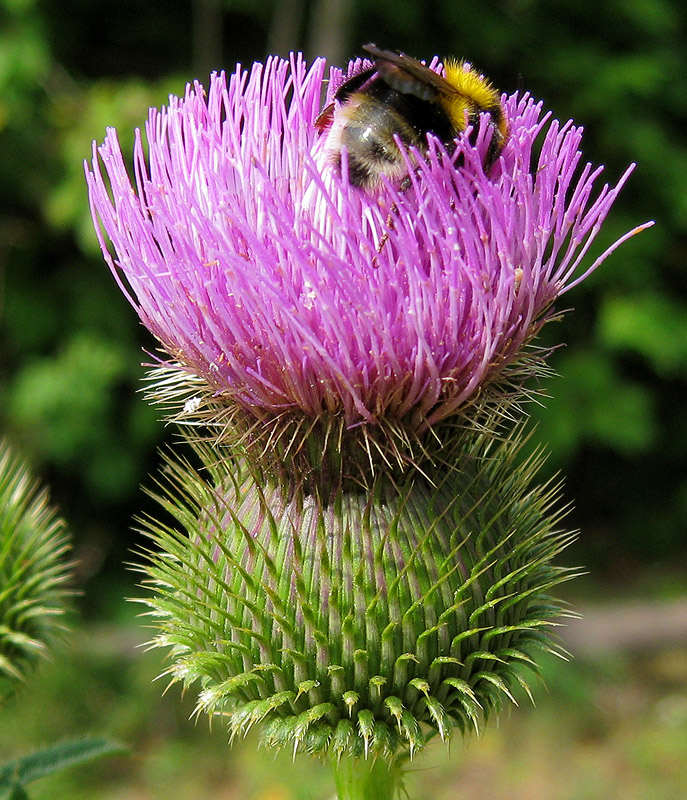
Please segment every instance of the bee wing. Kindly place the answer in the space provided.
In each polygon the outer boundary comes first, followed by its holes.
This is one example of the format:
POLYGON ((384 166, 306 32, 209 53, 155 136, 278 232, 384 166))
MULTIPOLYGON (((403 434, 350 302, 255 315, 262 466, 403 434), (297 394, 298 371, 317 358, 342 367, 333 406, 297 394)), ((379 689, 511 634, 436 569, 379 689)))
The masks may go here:
POLYGON ((389 86, 400 93, 412 95, 424 101, 435 102, 439 96, 454 96, 460 93, 441 76, 420 62, 402 53, 377 48, 374 44, 367 44, 362 48, 374 57, 377 74, 389 86))
POLYGON ((376 74, 376 68, 369 68, 349 78, 340 85, 336 91, 334 96, 337 101, 342 102, 346 100, 350 95, 356 92, 376 74))

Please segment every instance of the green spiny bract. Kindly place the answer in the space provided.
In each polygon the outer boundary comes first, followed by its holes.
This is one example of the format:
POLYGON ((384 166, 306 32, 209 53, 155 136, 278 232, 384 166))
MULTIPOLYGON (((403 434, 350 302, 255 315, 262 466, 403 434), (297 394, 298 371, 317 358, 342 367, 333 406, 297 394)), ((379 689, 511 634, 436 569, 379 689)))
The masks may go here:
POLYGON ((14 456, 5 442, 0 441, 0 702, 17 683, 23 682, 39 658, 47 653, 50 646, 63 631, 62 618, 65 612, 70 565, 63 559, 69 547, 63 524, 48 503, 47 492, 39 490, 28 474, 27 466, 14 456))
POLYGON ((147 552, 146 581, 155 594, 145 600, 157 632, 152 644, 170 649, 172 680, 197 687, 197 711, 227 718, 232 738, 260 722, 265 743, 318 753, 391 756, 402 751, 416 752, 433 732, 446 740, 453 730, 478 729, 483 721, 523 688, 527 694, 539 651, 561 652, 549 630, 565 609, 548 595, 551 587, 572 575, 550 561, 572 538, 558 529, 557 486, 532 486, 542 458, 521 456, 524 434, 520 428, 504 442, 477 433, 452 465, 423 476, 414 471, 401 485, 380 474, 369 491, 335 492, 327 499, 295 488, 287 495, 282 487, 257 484, 243 463, 216 459, 209 447, 195 446, 204 467, 199 472, 187 462, 170 460, 158 499, 177 521, 168 526, 149 519, 145 529, 157 547, 147 552))

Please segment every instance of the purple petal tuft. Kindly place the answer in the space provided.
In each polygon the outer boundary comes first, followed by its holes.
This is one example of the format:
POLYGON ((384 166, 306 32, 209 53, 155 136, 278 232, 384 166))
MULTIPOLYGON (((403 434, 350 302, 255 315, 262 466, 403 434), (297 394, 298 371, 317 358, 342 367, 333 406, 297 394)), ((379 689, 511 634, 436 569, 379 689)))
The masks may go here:
MULTIPOLYGON (((414 158, 410 190, 387 186, 375 197, 351 186, 330 164, 325 139, 316 128, 325 66, 321 59, 308 66, 295 54, 288 62, 274 58, 247 71, 238 66, 227 82, 225 74, 212 75, 208 92, 197 82, 162 110, 151 110, 145 133, 148 157, 139 131, 135 143, 133 187, 113 128, 87 168, 92 213, 103 253, 123 292, 172 359, 207 382, 226 401, 260 413, 299 409, 304 415, 342 414, 347 424, 413 417, 433 422, 453 414, 515 359, 554 300, 585 277, 613 248, 582 273, 581 262, 632 168, 628 169, 616 187, 596 189, 601 169, 581 164, 581 128, 551 120, 529 96, 505 98, 511 138, 488 175, 483 168, 487 126, 482 126, 475 145, 464 138, 451 158, 433 138, 426 158, 414 158)), ((341 72, 333 71, 330 86, 341 80, 341 72)))

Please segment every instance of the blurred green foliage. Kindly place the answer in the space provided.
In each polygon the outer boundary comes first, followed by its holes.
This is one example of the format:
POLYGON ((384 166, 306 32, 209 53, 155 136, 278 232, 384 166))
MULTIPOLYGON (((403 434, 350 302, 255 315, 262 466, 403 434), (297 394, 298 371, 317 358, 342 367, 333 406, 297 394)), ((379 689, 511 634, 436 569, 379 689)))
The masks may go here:
MULTIPOLYGON (((590 279, 568 296, 576 311, 546 333, 552 344, 565 341, 552 360, 562 376, 544 388, 554 397, 532 412, 552 453, 551 470, 561 468, 577 508, 570 523, 583 529, 583 558, 623 581, 646 562, 668 565, 684 554, 687 498, 687 273, 684 266, 687 241, 687 10, 681 0, 613 0, 601 5, 577 0, 486 0, 479 2, 396 0, 393 15, 381 0, 352 0, 344 23, 348 52, 335 54, 341 61, 369 40, 417 55, 456 54, 472 60, 506 92, 525 87, 561 119, 573 118, 586 126, 585 155, 595 163, 606 163, 608 180, 615 182, 630 161, 638 164, 594 250, 597 254, 621 234, 652 217, 658 225, 625 245, 590 279)), ((88 600, 104 596, 102 577, 115 575, 136 541, 130 520, 146 503, 137 487, 154 468, 165 431, 137 392, 152 342, 117 289, 98 252, 86 199, 82 163, 109 124, 118 127, 125 151, 131 149, 134 127, 144 124, 149 106, 162 104, 208 66, 231 68, 235 61, 264 57, 277 2, 116 0, 0 0, 0 427, 50 482, 74 533, 88 600), (222 24, 221 51, 203 48, 204 34, 222 24)), ((306 27, 320 1, 294 3, 302 23, 294 35, 293 47, 313 46, 324 37, 306 27)))

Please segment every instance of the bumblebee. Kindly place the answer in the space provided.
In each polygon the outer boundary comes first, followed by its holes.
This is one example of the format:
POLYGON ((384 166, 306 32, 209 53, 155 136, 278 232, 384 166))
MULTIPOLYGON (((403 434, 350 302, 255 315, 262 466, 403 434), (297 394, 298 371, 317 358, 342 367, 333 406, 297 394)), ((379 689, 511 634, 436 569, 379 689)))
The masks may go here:
POLYGON ((349 182, 372 193, 379 187, 383 176, 398 184, 407 178, 407 163, 397 144, 396 137, 405 148, 413 147, 427 151, 427 133, 433 133, 450 152, 455 148, 455 138, 469 126, 476 130, 480 113, 488 113, 491 132, 485 166, 489 168, 501 151, 508 138, 508 126, 499 93, 486 78, 464 62, 447 60, 443 77, 416 60, 402 53, 380 49, 371 43, 362 48, 372 56, 375 65, 349 78, 336 91, 333 102, 320 113, 315 125, 322 131, 328 131, 327 148, 332 152, 334 161, 340 168, 342 147, 346 149, 349 182))

